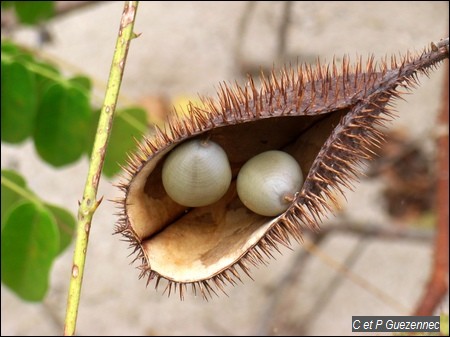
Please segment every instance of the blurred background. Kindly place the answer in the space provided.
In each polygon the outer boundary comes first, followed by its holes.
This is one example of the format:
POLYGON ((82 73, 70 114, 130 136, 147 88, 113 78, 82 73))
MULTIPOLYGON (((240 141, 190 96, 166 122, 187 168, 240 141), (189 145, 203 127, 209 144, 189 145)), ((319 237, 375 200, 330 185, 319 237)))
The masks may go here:
MULTIPOLYGON (((305 243, 287 249, 267 266, 252 269, 254 281, 246 278, 244 284, 226 288, 229 297, 222 295, 207 302, 200 297, 187 296, 182 303, 176 294, 169 298, 137 278, 139 272, 130 262, 128 245, 112 234, 116 220, 114 204, 106 200, 120 197, 120 191, 113 186, 119 177, 102 178, 98 196, 105 196, 93 219, 77 327, 77 335, 351 335, 351 315, 408 315, 417 311, 431 274, 434 261, 436 225, 437 148, 436 140, 446 129, 437 120, 439 112, 447 101, 443 100, 444 79, 448 74, 448 60, 428 77, 420 76, 421 85, 396 103, 399 117, 388 127, 388 144, 380 150, 380 158, 368 165, 366 174, 342 202, 342 209, 325 221, 319 234, 305 233, 305 243)), ((431 42, 448 35, 449 2, 284 2, 141 2, 134 31, 142 35, 131 43, 119 100, 120 107, 141 105, 146 109, 150 121, 156 118, 172 106, 180 106, 199 95, 214 95, 220 81, 244 81, 247 74, 276 68, 285 63, 314 63, 319 56, 322 64, 335 58, 339 61, 346 53, 352 60, 374 54, 376 61, 387 55, 420 51, 431 42)), ((57 2, 56 14, 40 25, 23 26, 10 10, 2 9, 2 39, 7 38, 56 63, 65 75, 82 73, 93 80, 92 103, 101 106, 123 6, 121 2, 57 2)), ((1 293, 1 335, 55 335, 62 334, 73 245, 57 258, 51 270, 49 291, 41 303, 24 302, 2 284, 1 293)), ((87 155, 70 165, 54 168, 40 159, 31 139, 17 144, 2 142, 1 153, 2 169, 14 169, 26 178, 29 188, 46 201, 63 206, 75 214, 83 191, 88 164, 87 155)), ((435 308, 434 315, 448 315, 448 291, 435 308)))

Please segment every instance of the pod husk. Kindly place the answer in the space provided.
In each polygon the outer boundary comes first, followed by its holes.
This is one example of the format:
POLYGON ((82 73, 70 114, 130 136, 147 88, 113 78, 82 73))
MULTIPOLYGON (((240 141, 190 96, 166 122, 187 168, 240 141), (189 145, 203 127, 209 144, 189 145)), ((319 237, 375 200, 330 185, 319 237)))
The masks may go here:
POLYGON ((337 203, 335 193, 344 193, 343 187, 352 188, 351 181, 357 177, 362 163, 373 156, 373 148, 383 143, 383 135, 379 128, 394 117, 391 101, 400 96, 399 86, 408 89, 418 84, 417 73, 426 74, 448 55, 448 39, 436 45, 434 44, 420 55, 407 54, 400 59, 382 60, 379 67, 375 66, 373 56, 364 63, 360 59, 353 67, 345 57, 339 70, 334 61, 331 65, 301 66, 297 68, 285 68, 278 74, 272 73, 269 78, 261 74, 259 90, 250 76, 245 87, 220 84, 218 99, 202 98, 203 107, 189 105, 187 115, 172 114, 164 130, 157 129, 155 136, 147 139, 139 145, 139 150, 130 157, 123 181, 119 185, 125 195, 119 200, 120 216, 116 232, 122 234, 134 250, 136 260, 140 261, 140 277, 147 277, 147 284, 154 279, 156 289, 162 279, 167 280, 165 290, 169 293, 178 291, 182 300, 188 286, 205 298, 224 290, 226 284, 235 284, 243 272, 250 277, 250 266, 268 262, 279 245, 290 246, 292 238, 301 243, 303 229, 317 231, 323 218, 337 203), (233 174, 233 181, 226 195, 216 203, 205 207, 186 208, 171 200, 164 189, 161 180, 161 171, 165 156, 178 144, 196 137, 209 139, 221 145, 228 155, 233 174), (277 217, 260 216, 247 209, 237 197, 234 181, 241 166, 254 155, 273 149, 287 151, 298 161, 306 178, 304 183, 287 210, 277 217))

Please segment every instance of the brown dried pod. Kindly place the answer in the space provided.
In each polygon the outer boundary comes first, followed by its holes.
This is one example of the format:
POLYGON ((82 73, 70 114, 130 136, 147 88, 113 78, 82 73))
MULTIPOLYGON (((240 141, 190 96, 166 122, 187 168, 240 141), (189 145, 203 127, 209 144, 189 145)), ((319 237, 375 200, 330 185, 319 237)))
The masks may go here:
POLYGON ((427 74, 448 56, 448 39, 432 46, 419 55, 406 54, 398 62, 394 56, 389 65, 386 58, 377 68, 371 56, 364 66, 360 60, 352 67, 346 57, 339 71, 334 61, 331 65, 301 66, 296 69, 284 68, 278 76, 273 72, 270 78, 261 75, 261 88, 257 89, 251 76, 245 87, 220 85, 217 101, 209 98, 203 98, 204 108, 190 106, 188 118, 174 114, 168 122, 166 131, 157 130, 156 136, 145 140, 140 146, 140 150, 130 158, 125 179, 119 185, 125 195, 119 202, 120 218, 116 231, 129 241, 140 262, 140 277, 147 277, 147 283, 156 278, 156 289, 161 279, 167 280, 166 292, 179 291, 181 299, 189 286, 206 298, 241 279, 239 269, 249 276, 250 265, 256 265, 271 257, 278 244, 289 246, 291 237, 301 242, 303 228, 318 230, 321 219, 337 201, 333 194, 337 191, 343 193, 342 186, 351 187, 350 181, 358 175, 359 164, 373 155, 371 148, 383 142, 383 133, 377 128, 393 118, 392 100, 400 96, 399 87, 411 88, 417 85, 417 73, 427 74), (208 140, 219 145, 226 153, 232 173, 232 182, 224 196, 212 204, 200 207, 189 207, 178 204, 166 193, 162 181, 162 172, 165 159, 179 144, 193 139, 208 140), (242 166, 252 157, 269 150, 281 150, 291 155, 300 165, 304 178, 303 186, 290 198, 288 208, 279 215, 270 217, 259 215, 246 208, 236 193, 236 178, 242 166))

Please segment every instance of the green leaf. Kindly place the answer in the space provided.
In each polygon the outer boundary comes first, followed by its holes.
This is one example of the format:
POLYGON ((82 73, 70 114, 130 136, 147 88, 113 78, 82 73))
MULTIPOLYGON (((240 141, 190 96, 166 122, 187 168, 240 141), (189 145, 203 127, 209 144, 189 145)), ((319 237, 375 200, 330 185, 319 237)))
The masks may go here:
MULTIPOLYGON (((61 76, 58 68, 54 65, 45 61, 40 60, 35 58, 33 54, 9 41, 2 41, 2 62, 9 63, 15 61, 21 64, 25 67, 31 72, 35 74, 36 76, 37 85, 40 86, 42 80, 52 80, 52 83, 57 82, 65 82, 69 83, 66 79, 61 76)), ((40 92, 44 92, 41 89, 40 92)))
POLYGON ((75 76, 70 79, 69 80, 70 83, 74 85, 84 89, 88 92, 90 92, 92 87, 92 85, 91 81, 88 77, 80 75, 76 76, 75 76))
POLYGON ((12 143, 19 143, 23 141, 31 135, 35 121, 37 100, 36 93, 36 83, 34 74, 28 70, 25 66, 18 62, 6 63, 2 62, 1 67, 1 85, 2 89, 1 110, 1 140, 12 143))
POLYGON ((32 60, 32 67, 34 71, 36 76, 37 88, 37 95, 40 102, 47 91, 48 91, 51 86, 56 85, 61 82, 62 83, 66 81, 60 74, 58 69, 54 66, 48 63, 32 60))
MULTIPOLYGON (((1 43, 1 52, 6 54, 9 55, 16 55, 20 53, 20 49, 17 46, 17 45, 12 42, 8 40, 2 40, 1 43)), ((4 4, 4 0, 0 3, 4 4)))
POLYGON ((50 18, 54 15, 55 9, 55 5, 54 1, 15 1, 16 14, 20 21, 25 24, 34 25, 44 21, 50 18))
POLYGON ((12 49, 7 50, 2 53, 2 62, 8 63, 12 63, 14 61, 18 62, 24 66, 30 71, 26 65, 30 62, 34 62, 34 60, 33 56, 29 53, 25 51, 19 49, 16 51, 12 49))
POLYGON ((29 70, 29 71, 34 72, 28 65, 38 63, 35 59, 34 55, 29 51, 24 48, 17 45, 10 41, 6 40, 1 42, 2 46, 2 62, 9 63, 15 61, 21 64, 29 70))
MULTIPOLYGON (((41 81, 46 80, 44 81, 52 80, 53 83, 58 81, 63 82, 67 81, 60 75, 59 69, 54 65, 46 62, 32 59, 29 63, 29 67, 35 72, 39 86, 41 81)), ((43 91, 40 92, 43 93, 43 91)))
POLYGON ((42 159, 57 167, 71 163, 78 160, 87 147, 87 143, 89 136, 89 128, 92 116, 88 97, 82 92, 72 87, 67 87, 59 84, 55 84, 48 89, 43 96, 38 111, 36 122, 36 127, 34 135, 35 147, 42 159))
POLYGON ((13 211, 8 214, 1 237, 1 274, 2 282, 12 290, 20 297, 25 300, 32 301, 40 301, 45 297, 49 284, 49 275, 51 266, 60 246, 59 239, 59 234, 54 220, 50 213, 44 208, 41 208, 30 202, 25 202, 15 207, 13 211))
POLYGON ((30 190, 27 187, 26 181, 21 175, 14 171, 8 170, 1 170, 1 192, 2 196, 1 201, 2 213, 1 217, 2 223, 2 231, 8 214, 19 204, 26 201, 34 203, 36 206, 40 207, 44 206, 53 216, 59 231, 60 243, 58 254, 64 251, 71 242, 74 236, 74 232, 76 227, 76 221, 73 215, 68 211, 55 205, 44 203, 30 190))
POLYGON ((15 185, 26 190, 26 183, 22 176, 14 171, 8 170, 1 170, 1 177, 2 181, 1 188, 1 210, 2 208, 1 217, 1 227, 3 231, 5 217, 14 205, 19 202, 24 198, 10 187, 4 185, 6 179, 15 185))
MULTIPOLYGON (((136 146, 135 138, 138 142, 142 137, 146 130, 147 122, 146 111, 140 108, 126 108, 128 109, 118 110, 114 122, 105 158, 103 173, 108 177, 112 177, 120 171, 121 169, 119 165, 125 165, 127 152, 132 152, 136 146)), ((94 119, 98 121, 100 111, 97 111, 94 119)))
POLYGON ((14 3, 14 1, 1 1, 1 8, 4 8, 5 9, 13 7, 14 3))
POLYGON ((71 213, 64 209, 55 205, 45 204, 45 206, 52 214, 55 220, 59 230, 60 240, 60 246, 58 252, 58 254, 62 253, 70 244, 74 236, 76 225, 76 221, 74 217, 71 213))

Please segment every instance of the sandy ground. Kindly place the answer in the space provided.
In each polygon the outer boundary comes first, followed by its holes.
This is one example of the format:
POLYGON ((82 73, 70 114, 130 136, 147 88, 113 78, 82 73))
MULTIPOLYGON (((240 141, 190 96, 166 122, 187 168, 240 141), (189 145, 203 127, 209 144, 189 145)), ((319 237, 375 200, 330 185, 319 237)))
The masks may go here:
MULTIPOLYGON (((252 270, 255 281, 246 279, 245 284, 227 288, 228 295, 207 302, 189 295, 183 303, 175 296, 168 298, 137 279, 138 271, 131 265, 126 245, 111 235, 116 219, 112 203, 104 202, 95 215, 90 241, 77 329, 78 335, 252 335, 283 334, 337 335, 351 334, 351 315, 406 315, 414 309, 429 274, 432 255, 432 241, 388 240, 362 238, 353 234, 336 233, 328 236, 320 247, 323 253, 341 263, 347 263, 356 278, 342 273, 316 256, 309 256, 302 270, 295 273, 294 287, 287 277, 305 251, 301 245, 293 244, 293 251, 286 250, 266 267, 252 270)), ((165 94, 170 96, 212 94, 219 81, 240 78, 240 67, 270 67, 277 58, 277 32, 282 16, 283 4, 275 2, 256 3, 247 19, 245 33, 239 33, 239 24, 247 3, 141 2, 135 30, 143 34, 131 46, 122 89, 122 102, 129 102, 147 95, 165 94)), ((377 58, 408 50, 417 51, 448 33, 448 2, 356 2, 299 2, 292 5, 284 59, 310 62, 319 56, 326 61, 347 54, 351 56, 375 54, 377 58)), ((122 3, 95 4, 53 20, 48 27, 55 40, 42 48, 45 53, 79 69, 96 79, 100 94, 107 78, 122 8, 122 3)), ((68 250, 53 266, 50 291, 42 304, 24 303, 2 285, 1 293, 1 335, 57 335, 62 333, 72 250, 68 250)), ((50 202, 63 205, 75 213, 82 192, 87 169, 87 159, 57 171, 39 160, 31 142, 18 146, 2 145, 1 168, 15 168, 25 176, 31 189, 50 202)), ((443 68, 421 79, 422 86, 407 97, 407 102, 398 102, 399 117, 392 127, 405 129, 432 154, 442 79, 445 73, 443 68)), ((339 216, 361 224, 390 225, 379 195, 383 182, 362 180, 355 190, 347 194, 348 202, 339 216)), ((25 44, 36 45, 36 34, 32 29, 21 29, 15 33, 15 38, 25 44)), ((102 180, 99 194, 110 200, 120 195, 109 180, 102 180)), ((440 309, 448 311, 448 299, 440 309)))

